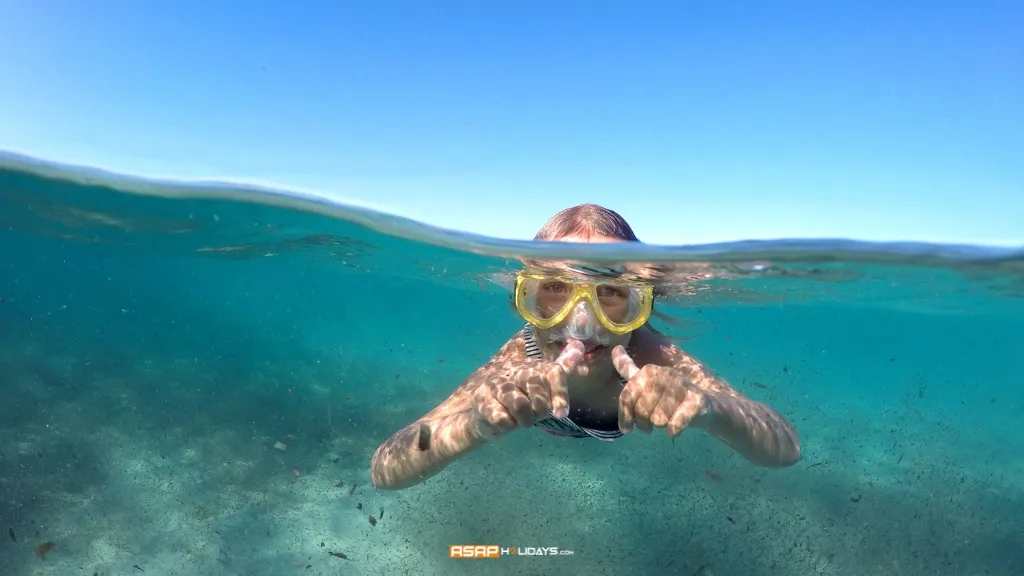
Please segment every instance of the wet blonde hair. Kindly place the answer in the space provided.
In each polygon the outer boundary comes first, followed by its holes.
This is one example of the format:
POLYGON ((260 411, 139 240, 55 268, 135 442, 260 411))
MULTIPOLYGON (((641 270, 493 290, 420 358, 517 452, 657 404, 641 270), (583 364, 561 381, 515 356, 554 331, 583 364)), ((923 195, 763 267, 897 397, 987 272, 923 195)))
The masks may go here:
POLYGON ((625 241, 640 242, 628 222, 621 215, 614 211, 595 204, 581 204, 561 211, 550 218, 535 235, 534 240, 543 241, 554 241, 567 236, 579 236, 585 238, 593 236, 604 236, 625 241))

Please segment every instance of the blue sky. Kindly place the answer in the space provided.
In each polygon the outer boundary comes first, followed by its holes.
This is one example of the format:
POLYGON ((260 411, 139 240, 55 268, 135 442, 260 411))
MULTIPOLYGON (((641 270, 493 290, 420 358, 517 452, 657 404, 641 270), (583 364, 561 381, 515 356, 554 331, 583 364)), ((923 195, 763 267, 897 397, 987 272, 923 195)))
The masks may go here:
POLYGON ((234 179, 306 189, 446 227, 503 237, 529 238, 553 211, 582 202, 598 202, 622 212, 645 241, 674 244, 754 238, 819 237, 1024 244, 1024 5, 1019 2, 704 2, 638 3, 595 1, 445 2, 275 2, 0 0, 0 148, 48 158, 161 177, 234 179))

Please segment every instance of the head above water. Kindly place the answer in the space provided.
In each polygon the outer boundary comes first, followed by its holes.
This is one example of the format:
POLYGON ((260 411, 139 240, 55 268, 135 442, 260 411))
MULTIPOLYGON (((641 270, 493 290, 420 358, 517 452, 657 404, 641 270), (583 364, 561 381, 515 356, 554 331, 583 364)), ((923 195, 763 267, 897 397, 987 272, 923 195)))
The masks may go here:
MULTIPOLYGON (((569 338, 577 338, 583 342, 591 358, 606 355, 617 345, 628 345, 632 330, 624 333, 612 333, 597 320, 600 315, 613 322, 629 314, 630 307, 637 308, 636 299, 623 292, 616 293, 615 289, 609 285, 594 286, 590 300, 584 297, 578 299, 565 319, 557 325, 549 328, 535 327, 538 340, 551 345, 556 353, 563 348, 569 338), (602 306, 600 312, 594 309, 595 304, 602 306)), ((639 242, 632 228, 622 216, 614 211, 595 204, 583 204, 560 211, 549 219, 533 238, 538 241, 590 243, 639 242)), ((541 308, 546 299, 561 302, 570 296, 569 287, 556 286, 552 288, 538 288, 536 299, 541 308)), ((584 291, 571 292, 572 296, 584 296, 584 291)))
POLYGON ((612 242, 639 242, 632 228, 622 216, 614 211, 595 204, 581 204, 561 211, 550 218, 535 235, 534 240, 542 241, 587 242, 601 243, 612 242))

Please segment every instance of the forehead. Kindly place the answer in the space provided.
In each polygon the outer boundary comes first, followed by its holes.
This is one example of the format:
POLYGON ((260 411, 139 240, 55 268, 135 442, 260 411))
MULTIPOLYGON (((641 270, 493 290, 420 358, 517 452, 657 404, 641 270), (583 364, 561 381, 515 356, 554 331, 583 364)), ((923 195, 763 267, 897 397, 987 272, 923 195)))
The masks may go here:
MULTIPOLYGON (((582 281, 593 281, 595 277, 604 277, 606 282, 609 278, 614 278, 622 275, 620 270, 610 275, 598 270, 595 274, 595 269, 586 267, 578 268, 565 261, 528 260, 523 263, 534 272, 543 275, 557 275, 564 274, 582 281)), ((598 234, 568 234, 550 240, 555 242, 578 243, 622 243, 627 241, 620 238, 598 234)))
POLYGON ((556 239, 556 241, 564 242, 587 243, 615 243, 624 242, 624 239, 597 234, 590 235, 570 234, 556 239))

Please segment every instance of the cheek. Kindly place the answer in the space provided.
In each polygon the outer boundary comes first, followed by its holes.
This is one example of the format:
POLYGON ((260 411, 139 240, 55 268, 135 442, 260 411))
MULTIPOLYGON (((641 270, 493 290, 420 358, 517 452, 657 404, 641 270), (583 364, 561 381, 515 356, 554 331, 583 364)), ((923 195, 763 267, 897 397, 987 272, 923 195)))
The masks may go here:
POLYGON ((619 323, 623 323, 629 310, 629 306, 625 304, 616 304, 614 305, 604 305, 602 308, 605 314, 611 322, 619 323))

